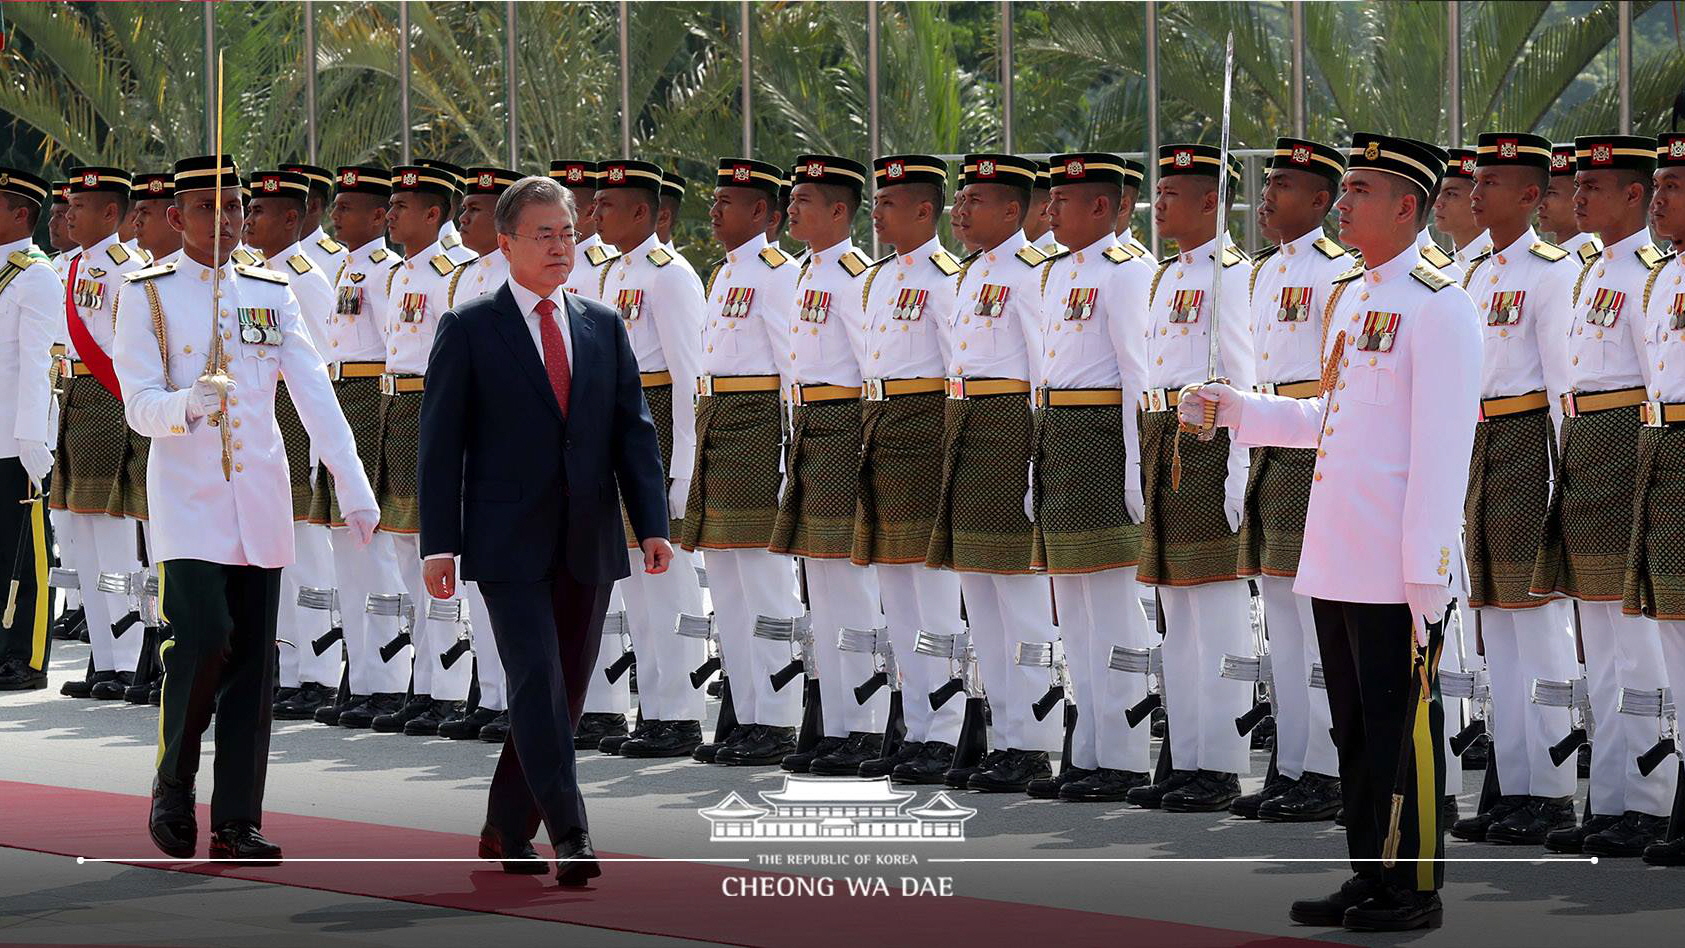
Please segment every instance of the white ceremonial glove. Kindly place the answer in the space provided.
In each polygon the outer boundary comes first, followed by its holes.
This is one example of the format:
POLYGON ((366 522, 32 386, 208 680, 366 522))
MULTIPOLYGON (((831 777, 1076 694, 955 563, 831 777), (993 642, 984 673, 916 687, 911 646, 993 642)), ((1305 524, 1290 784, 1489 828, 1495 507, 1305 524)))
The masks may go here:
MULTIPOLYGON (((1221 427, 1234 427, 1238 422, 1242 403, 1240 393, 1233 387, 1223 383, 1212 382, 1203 384, 1189 397, 1180 402, 1177 409, 1179 420, 1188 425, 1204 425, 1205 405, 1209 402, 1217 402, 1216 426, 1221 427)), ((1214 430, 1201 437, 1207 441, 1216 434, 1214 430)))
POLYGON ((1230 495, 1225 491, 1224 506, 1224 512, 1227 522, 1232 533, 1238 533, 1242 520, 1244 497, 1230 495))
MULTIPOLYGON (((222 409, 222 397, 217 388, 202 377, 194 383, 188 405, 189 421, 212 415, 222 409)), ((227 394, 232 397, 236 392, 236 384, 231 378, 227 383, 227 394)))
POLYGON ((686 514, 688 496, 691 482, 689 478, 672 480, 667 497, 669 519, 676 520, 683 519, 686 514))
POLYGON ((30 441, 18 441, 19 459, 29 478, 37 484, 43 483, 54 464, 53 454, 45 443, 30 441))
POLYGON ((1144 523, 1144 494, 1141 487, 1131 484, 1124 488, 1124 496, 1126 511, 1132 523, 1139 524, 1144 523))
POLYGON ((1426 647, 1428 643, 1427 626, 1443 621, 1451 599, 1450 591, 1446 586, 1433 584, 1405 583, 1405 597, 1410 613, 1416 644, 1420 647, 1426 647))
POLYGON ((359 548, 365 548, 369 546, 373 539, 375 531, 379 521, 379 511, 374 509, 366 509, 352 511, 345 514, 346 525, 354 541, 359 548))
POLYGON ((1025 515, 1033 524, 1035 520, 1034 501, 1034 467, 1033 462, 1030 467, 1026 491, 1023 501, 1023 510, 1025 515))

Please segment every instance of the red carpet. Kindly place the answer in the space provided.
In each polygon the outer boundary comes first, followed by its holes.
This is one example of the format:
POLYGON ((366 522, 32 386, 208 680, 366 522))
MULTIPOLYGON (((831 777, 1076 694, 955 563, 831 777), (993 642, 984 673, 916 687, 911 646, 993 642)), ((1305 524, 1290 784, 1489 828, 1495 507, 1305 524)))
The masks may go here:
MULTIPOLYGON (((1005 933, 1056 933, 1063 944, 1091 945, 1130 943, 1158 946, 1243 946, 1308 945, 1312 942, 1187 924, 966 897, 849 896, 840 882, 832 898, 728 898, 721 894, 721 879, 730 876, 767 876, 746 866, 688 863, 608 864, 592 889, 560 890, 550 876, 509 876, 490 863, 376 864, 294 863, 272 868, 245 868, 205 863, 183 863, 167 869, 265 882, 456 909, 745 946, 774 946, 800 942, 803 946, 857 948, 862 944, 992 944, 1005 933)), ((139 796, 0 781, 0 847, 96 858, 158 856, 145 830, 146 799, 139 796)), ((284 845, 289 857, 353 857, 375 853, 394 858, 433 858, 473 856, 475 836, 280 813, 266 814, 265 833, 284 845)), ((945 866, 907 867, 907 875, 943 875, 945 866)), ((901 866, 859 871, 886 876, 893 887, 901 866)), ((200 804, 201 834, 208 825, 208 806, 200 804)))

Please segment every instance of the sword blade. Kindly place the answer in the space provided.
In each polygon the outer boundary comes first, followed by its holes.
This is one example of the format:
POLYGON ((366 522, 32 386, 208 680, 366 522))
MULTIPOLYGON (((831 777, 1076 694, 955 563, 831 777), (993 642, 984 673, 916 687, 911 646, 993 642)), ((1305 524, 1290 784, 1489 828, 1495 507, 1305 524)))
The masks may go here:
POLYGON ((1217 187, 1218 227, 1214 253, 1208 336, 1208 381, 1218 378, 1219 346, 1218 325, 1223 269, 1222 256, 1227 235, 1227 202, 1229 191, 1229 169, 1234 37, 1230 30, 1226 41, 1220 135, 1220 148, 1217 187))

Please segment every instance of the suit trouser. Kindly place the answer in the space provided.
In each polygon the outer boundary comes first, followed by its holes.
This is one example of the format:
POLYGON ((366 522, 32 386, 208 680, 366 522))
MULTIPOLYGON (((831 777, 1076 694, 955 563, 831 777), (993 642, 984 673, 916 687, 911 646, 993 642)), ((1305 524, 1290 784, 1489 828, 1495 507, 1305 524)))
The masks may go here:
POLYGON ((278 682, 283 687, 296 687, 307 682, 337 688, 341 675, 343 644, 337 641, 318 656, 312 643, 331 629, 333 619, 328 611, 298 605, 299 590, 304 587, 334 588, 333 555, 327 527, 295 520, 295 563, 283 570, 278 627, 278 637, 293 644, 280 648, 278 682))
POLYGON ((1480 609, 1482 634, 1490 680, 1492 751, 1497 761, 1500 792, 1506 795, 1527 795, 1551 798, 1571 797, 1575 793, 1577 773, 1576 757, 1572 756, 1559 766, 1550 761, 1549 748, 1570 731, 1569 709, 1538 705, 1531 701, 1533 682, 1540 678, 1564 682, 1578 676, 1569 604, 1559 600, 1527 610, 1480 609))
POLYGON ((1623 688, 1655 690, 1668 684, 1659 629, 1654 621, 1621 614, 1621 602, 1581 602, 1580 611, 1588 691, 1596 730, 1592 746, 1590 804, 1593 815, 1620 815, 1629 810, 1663 817, 1669 815, 1678 775, 1677 767, 1658 766, 1647 778, 1639 773, 1635 759, 1654 744, 1658 735, 1656 719, 1617 713, 1623 688))
MULTIPOLYGON (((880 689, 863 705, 856 701, 853 690, 874 675, 875 663, 871 654, 844 651, 837 647, 840 629, 873 630, 884 627, 879 585, 880 567, 854 565, 850 560, 807 558, 804 563, 819 683, 823 737, 846 738, 852 732, 881 732, 887 723, 888 689, 880 689)), ((897 663, 905 662, 899 640, 892 640, 897 663)), ((903 707, 910 708, 915 698, 908 692, 903 707)), ((924 707, 928 707, 928 698, 920 697, 924 707)))
POLYGON ((1272 671, 1271 698, 1276 730, 1276 766, 1282 775, 1295 780, 1308 771, 1330 777, 1338 774, 1338 761, 1333 744, 1326 689, 1311 688, 1310 679, 1313 665, 1320 662, 1311 598, 1294 594, 1292 577, 1260 576, 1257 580, 1264 606, 1272 671))
MULTIPOLYGON (((1437 890, 1443 883, 1443 862, 1418 861, 1444 858, 1444 830, 1439 818, 1443 793, 1444 719, 1439 695, 1437 667, 1429 670, 1432 689, 1430 702, 1410 701, 1417 694, 1413 661, 1414 639, 1407 605, 1354 603, 1314 599, 1313 608, 1339 762, 1348 849, 1356 875, 1419 891, 1437 890), (1404 782, 1396 866, 1387 870, 1381 864, 1408 716, 1411 720, 1404 782)), ((1430 656, 1442 648, 1444 622, 1428 627, 1430 656)))
POLYGON ((492 632, 490 614, 477 582, 463 582, 464 595, 469 603, 471 644, 473 651, 473 665, 479 685, 478 707, 496 711, 507 710, 506 680, 495 636, 492 632))
POLYGON ((960 618, 960 587, 958 575, 950 571, 931 569, 921 564, 876 564, 876 569, 884 613, 901 676, 904 694, 902 703, 907 741, 957 743, 965 702, 951 699, 939 709, 931 709, 927 696, 951 678, 949 659, 918 654, 914 651, 918 630, 944 635, 957 635, 966 629, 960 618))
POLYGON ((1256 647, 1251 628, 1248 585, 1243 581, 1225 581, 1190 587, 1158 586, 1159 603, 1165 614, 1166 630, 1162 653, 1165 678, 1165 700, 1174 764, 1178 770, 1202 769, 1219 772, 1244 774, 1250 772, 1249 741, 1237 733, 1234 722, 1254 703, 1251 683, 1221 678, 1220 671, 1224 654, 1251 655, 1256 647))
POLYGON ((1050 669, 1016 664, 1019 643, 1049 643, 1059 636, 1053 624, 1050 583, 1046 575, 1003 575, 963 572, 958 574, 979 671, 990 706, 989 744, 991 748, 1057 752, 1063 745, 1063 715, 1055 712, 1037 722, 1031 706, 1045 695, 1051 680, 1050 669))
POLYGON ((202 736, 215 712, 216 720, 211 821, 214 828, 233 820, 260 823, 271 727, 276 629, 282 570, 182 559, 163 562, 160 572, 161 609, 173 632, 161 649, 165 674, 162 685, 157 769, 160 774, 192 784, 199 768, 202 736))
MULTIPOLYGON (((770 677, 791 662, 792 648, 785 643, 752 636, 757 615, 783 619, 801 616, 803 609, 796 591, 792 557, 761 550, 707 550, 701 552, 706 567, 722 662, 732 690, 733 708, 739 723, 787 727, 797 726, 801 715, 801 680, 792 680, 781 691, 773 691, 770 677)), ((836 650, 836 634, 814 627, 815 649, 836 650)))
MULTIPOLYGON (((632 675, 630 670, 611 683, 607 677, 607 668, 619 659, 630 643, 617 635, 602 644, 597 653, 587 687, 584 709, 585 713, 627 714, 634 710, 630 687, 632 675)), ((625 579, 613 584, 607 609, 608 614, 627 612, 624 596, 625 579)))
POLYGON ((508 675, 510 724, 488 794, 487 824, 509 839, 531 840, 541 822, 547 825, 553 844, 574 828, 587 828, 584 802, 578 786, 573 734, 582 715, 587 684, 602 637, 601 629, 612 584, 582 584, 567 575, 563 566, 554 579, 531 582, 479 582, 508 675))
MULTIPOLYGON (((400 618, 372 615, 366 612, 367 597, 372 594, 397 594, 406 588, 397 567, 390 534, 377 531, 366 548, 352 541, 346 528, 335 528, 331 545, 340 595, 342 622, 351 693, 364 696, 377 693, 404 693, 409 687, 413 649, 406 646, 384 661, 378 650, 398 635, 402 627, 400 618)), ((416 601, 425 609, 425 598, 416 601)))
POLYGON ((464 700, 468 694, 471 663, 459 661, 446 670, 441 657, 456 641, 461 628, 461 623, 428 619, 428 603, 432 597, 427 593, 422 573, 423 565, 417 533, 389 533, 406 592, 416 606, 411 638, 414 644, 413 687, 416 696, 428 696, 438 700, 464 700))
POLYGON ((638 661, 639 708, 644 719, 700 722, 704 712, 704 692, 693 688, 688 675, 706 659, 706 645, 702 640, 676 635, 677 615, 702 613, 704 600, 691 553, 675 548, 673 561, 665 572, 653 575, 643 572, 641 554, 631 558, 631 573, 625 581, 624 592, 630 633, 638 661))
POLYGON ((95 670, 133 672, 137 665, 143 637, 138 626, 132 627, 120 638, 113 634, 112 623, 128 613, 132 604, 127 596, 98 592, 97 583, 100 572, 134 573, 140 569, 135 521, 106 515, 72 513, 68 519, 72 534, 72 547, 82 592, 95 670))
POLYGON ((1147 676, 1115 672, 1109 667, 1112 647, 1151 648, 1154 636, 1142 609, 1135 566, 1087 574, 1054 576, 1053 581, 1058 599, 1060 629, 1078 709, 1069 765, 1090 770, 1098 767, 1142 773, 1151 772, 1149 741, 1151 729, 1144 723, 1131 729, 1124 715, 1128 708, 1146 696, 1147 676))
POLYGON ((0 662, 18 661, 35 670, 46 670, 50 656, 51 638, 47 633, 50 605, 47 573, 53 540, 44 500, 26 504, 22 502, 30 496, 31 482, 20 461, 16 457, 0 458, 0 585, 0 598, 8 595, 9 584, 15 578, 19 583, 8 626, 0 629, 0 662))

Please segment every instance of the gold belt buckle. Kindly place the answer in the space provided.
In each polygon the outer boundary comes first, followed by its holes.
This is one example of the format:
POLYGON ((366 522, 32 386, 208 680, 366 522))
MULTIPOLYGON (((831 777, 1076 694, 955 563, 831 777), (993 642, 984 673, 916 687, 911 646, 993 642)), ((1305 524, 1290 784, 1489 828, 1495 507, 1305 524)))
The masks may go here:
POLYGON ((949 376, 946 380, 946 394, 949 399, 960 400, 966 399, 966 379, 962 376, 949 376))
POLYGON ((397 395, 397 390, 396 377, 391 374, 382 374, 379 378, 379 387, 381 394, 390 396, 397 395))
POLYGON ((863 380, 863 392, 865 400, 872 401, 885 401, 887 397, 885 393, 884 378, 868 378, 863 380))
POLYGON ((802 393, 802 385, 799 383, 793 383, 789 386, 788 397, 789 403, 793 406, 802 406, 804 403, 802 393))
POLYGON ((714 377, 711 375, 702 375, 697 377, 696 391, 698 396, 705 397, 714 395, 714 377))
POLYGON ((1166 397, 1166 390, 1162 388, 1156 388, 1147 391, 1148 412, 1160 412, 1169 410, 1166 397))
POLYGON ((1564 416, 1571 418, 1578 417, 1579 413, 1577 405, 1577 397, 1575 392, 1566 392, 1561 396, 1564 416))
POLYGON ((59 370, 59 377, 62 379, 71 379, 74 375, 74 361, 67 357, 60 357, 57 359, 59 370))
POLYGON ((1640 404, 1643 423, 1648 427, 1660 428, 1665 426, 1663 408, 1663 403, 1659 400, 1648 400, 1640 404))

